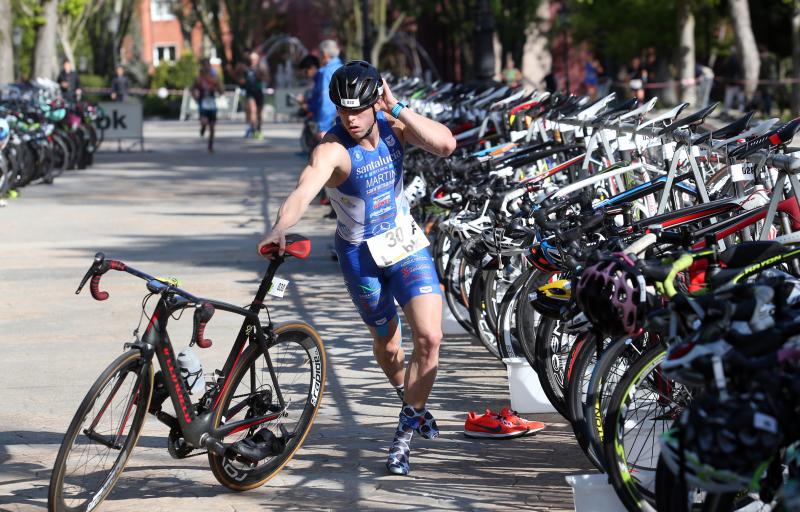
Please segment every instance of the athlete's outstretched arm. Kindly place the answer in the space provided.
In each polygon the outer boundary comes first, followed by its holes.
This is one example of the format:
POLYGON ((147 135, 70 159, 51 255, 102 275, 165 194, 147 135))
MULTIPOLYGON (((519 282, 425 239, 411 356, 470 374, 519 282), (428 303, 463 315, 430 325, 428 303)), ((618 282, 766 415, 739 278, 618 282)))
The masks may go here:
POLYGON ((312 201, 331 177, 336 166, 341 146, 335 143, 324 141, 313 150, 308 163, 300 175, 297 186, 289 195, 279 209, 278 218, 271 231, 258 245, 258 251, 264 246, 276 242, 280 248, 279 254, 283 255, 285 246, 285 233, 299 221, 312 201))
MULTIPOLYGON (((456 142, 451 132, 445 125, 414 112, 408 108, 402 108, 397 119, 403 124, 401 128, 405 142, 419 147, 439 156, 448 156, 456 149, 456 142)), ((383 95, 380 101, 380 106, 387 114, 391 115, 391 110, 398 102, 391 92, 384 79, 383 95)))

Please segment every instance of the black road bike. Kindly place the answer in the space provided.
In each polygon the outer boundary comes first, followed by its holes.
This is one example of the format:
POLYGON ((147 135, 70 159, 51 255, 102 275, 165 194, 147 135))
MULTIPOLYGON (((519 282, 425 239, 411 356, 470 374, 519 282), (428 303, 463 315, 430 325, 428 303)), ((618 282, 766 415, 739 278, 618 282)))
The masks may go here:
MULTIPOLYGON (((236 491, 248 490, 262 485, 278 473, 301 446, 310 429, 321 403, 326 373, 326 360, 322 340, 313 327, 302 322, 291 322, 275 325, 269 320, 262 325, 259 315, 276 271, 287 256, 277 256, 277 245, 261 250, 273 257, 252 303, 245 308, 210 299, 198 298, 177 287, 176 283, 159 279, 98 253, 76 292, 80 292, 89 279, 91 294, 97 300, 107 300, 108 293, 100 290, 100 278, 109 270, 123 271, 145 280, 151 296, 159 297, 142 338, 125 345, 125 351, 101 373, 81 403, 64 437, 52 473, 47 504, 50 511, 88 511, 96 509, 109 494, 125 466, 138 439, 148 411, 170 428, 168 447, 170 455, 177 458, 204 454, 191 452, 205 448, 214 475, 221 484, 236 491), (205 326, 216 310, 242 315, 244 320, 222 370, 217 370, 199 400, 189 394, 166 329, 169 317, 187 308, 194 308, 192 343, 206 349, 212 342, 204 337, 205 326), (177 414, 173 416, 160 407, 169 398, 177 414), (158 361, 162 370, 154 375, 153 358, 158 361)), ((286 255, 304 258, 310 253, 310 242, 302 236, 287 236, 286 255)))

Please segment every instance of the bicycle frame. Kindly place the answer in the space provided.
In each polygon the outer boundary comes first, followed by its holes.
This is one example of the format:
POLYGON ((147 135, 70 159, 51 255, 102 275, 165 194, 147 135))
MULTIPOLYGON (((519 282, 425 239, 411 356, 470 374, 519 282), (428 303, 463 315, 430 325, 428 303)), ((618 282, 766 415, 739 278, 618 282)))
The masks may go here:
MULTIPOLYGON (((141 351, 145 359, 149 361, 155 356, 165 376, 167 391, 177 414, 173 417, 159 410, 149 410, 161 421, 171 427, 179 429, 187 442, 196 447, 203 446, 220 455, 224 454, 226 447, 220 442, 226 436, 273 420, 281 416, 286 409, 286 403, 280 390, 268 350, 280 332, 281 326, 275 329, 269 323, 265 333, 257 316, 277 269, 283 261, 281 257, 271 262, 253 301, 247 309, 214 300, 197 298, 177 287, 113 260, 104 261, 104 256, 98 254, 87 276, 105 263, 112 269, 124 271, 147 281, 147 289, 160 297, 141 340, 127 346, 141 351), (243 316, 244 320, 219 377, 217 387, 211 396, 213 404, 209 410, 197 414, 179 372, 176 355, 166 329, 170 316, 176 312, 202 303, 210 304, 216 309, 243 316), (265 358, 270 371, 273 387, 280 409, 269 414, 228 423, 218 428, 212 428, 211 422, 215 412, 220 405, 220 400, 230 383, 230 378, 249 341, 257 343, 265 358)), ((93 273, 93 295, 96 299, 100 273, 93 273)), ((103 413, 102 409, 96 421, 103 413)))

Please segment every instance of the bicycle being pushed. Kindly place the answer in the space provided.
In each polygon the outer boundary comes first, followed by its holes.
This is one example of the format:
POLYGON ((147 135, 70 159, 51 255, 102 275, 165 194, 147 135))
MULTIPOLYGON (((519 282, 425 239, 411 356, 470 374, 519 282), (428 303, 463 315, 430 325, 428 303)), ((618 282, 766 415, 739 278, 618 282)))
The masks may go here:
POLYGON ((88 281, 94 299, 104 301, 110 296, 100 288, 101 276, 113 269, 144 279, 150 296, 159 296, 142 338, 125 344, 125 351, 104 370, 87 393, 70 424, 60 448, 51 477, 47 507, 52 511, 93 511, 108 496, 124 468, 139 437, 148 411, 169 427, 168 449, 171 456, 179 458, 207 453, 212 472, 221 484, 235 491, 254 489, 275 476, 300 448, 320 407, 326 372, 326 359, 320 335, 308 324, 296 321, 273 325, 270 319, 263 326, 258 314, 263 308, 270 315, 263 301, 270 290, 276 270, 288 255, 303 259, 310 253, 310 241, 298 235, 289 235, 284 256, 279 256, 277 245, 262 248, 262 254, 273 257, 253 301, 245 308, 215 300, 196 297, 178 287, 176 282, 157 278, 98 253, 75 293, 79 294, 88 281), (207 348, 213 343, 204 337, 205 327, 217 309, 245 317, 222 370, 216 370, 202 393, 190 394, 191 382, 186 381, 167 332, 168 318, 191 307, 195 312, 191 345, 207 348), (169 398, 177 415, 163 411, 161 405, 169 398), (159 363, 161 371, 154 374, 153 359, 159 363))

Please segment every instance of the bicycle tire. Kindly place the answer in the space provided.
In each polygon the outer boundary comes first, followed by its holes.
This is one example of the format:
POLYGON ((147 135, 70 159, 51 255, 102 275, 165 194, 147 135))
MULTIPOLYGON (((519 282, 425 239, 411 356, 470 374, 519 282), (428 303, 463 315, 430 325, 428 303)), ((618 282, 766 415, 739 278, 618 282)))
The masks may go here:
MULTIPOLYGON (((292 322, 275 327, 275 342, 268 348, 273 365, 277 372, 281 361, 280 349, 285 344, 297 345, 301 349, 288 357, 295 364, 302 359, 302 364, 309 363, 308 381, 304 384, 302 375, 290 383, 279 384, 285 399, 291 400, 287 391, 297 390, 293 397, 302 397, 305 391, 305 399, 302 410, 298 412, 296 426, 289 432, 292 436, 281 454, 263 460, 254 466, 240 463, 209 452, 208 457, 213 474, 221 484, 235 491, 245 491, 261 486, 275 476, 293 457, 302 444, 308 434, 321 404, 325 381, 326 363, 324 347, 318 333, 310 325, 300 322, 292 322)), ((219 427, 225 419, 241 419, 234 413, 233 418, 227 414, 232 399, 238 396, 237 392, 245 376, 250 376, 250 383, 245 385, 245 393, 249 386, 248 400, 256 396, 252 388, 256 381, 256 372, 266 373, 267 387, 261 383, 256 390, 261 397, 272 383, 268 368, 256 370, 258 361, 264 362, 263 353, 257 344, 250 344, 242 354, 240 363, 235 366, 218 400, 218 404, 211 420, 212 427, 219 427)), ((241 432, 240 439, 244 439, 265 426, 277 431, 279 420, 255 426, 241 432)), ((280 424, 291 416, 288 410, 286 415, 280 419, 280 424)), ((230 443, 234 434, 225 439, 225 443, 230 443)), ((280 435, 280 430, 272 434, 280 435)))
POLYGON ((609 401, 616 387, 627 373, 634 361, 646 351, 646 343, 642 346, 629 341, 627 337, 609 343, 606 339, 605 347, 589 381, 584 408, 586 435, 590 442, 601 463, 605 464, 603 452, 603 441, 604 435, 603 426, 606 416, 609 401))
POLYGON ((486 271, 478 270, 474 275, 470 284, 469 299, 469 316, 474 329, 475 336, 491 355, 498 359, 502 358, 497 342, 497 338, 495 330, 492 325, 487 309, 485 288, 486 284, 486 271))
POLYGON ((592 463, 601 471, 605 472, 601 454, 597 452, 588 435, 587 418, 584 413, 584 402, 587 396, 586 390, 592 373, 597 364, 597 347, 595 334, 587 333, 580 341, 580 346, 576 343, 576 352, 571 359, 571 366, 565 394, 566 405, 569 412, 572 428, 579 445, 592 463))
POLYGON ((577 335, 564 332, 560 321, 541 316, 537 328, 534 364, 534 369, 539 377, 544 393, 564 417, 571 421, 570 414, 567 403, 566 391, 568 382, 567 373, 572 348, 578 339, 577 335))
POLYGON ((467 305, 462 302, 463 287, 468 283, 461 283, 461 277, 463 273, 461 268, 462 262, 460 243, 456 243, 455 247, 447 264, 444 286, 445 298, 449 309, 453 317, 464 330, 471 335, 475 336, 475 330, 469 318, 469 311, 467 305))
MULTIPOLYGON (((658 368, 666 353, 665 345, 659 343, 650 348, 630 367, 626 376, 617 386, 610 400, 608 410, 604 424, 604 437, 603 441, 605 464, 609 480, 628 511, 654 511, 655 491, 647 489, 648 482, 640 483, 649 476, 642 471, 643 467, 637 467, 637 473, 635 477, 631 473, 630 452, 638 438, 634 438, 631 450, 626 450, 624 434, 628 421, 627 415, 637 415, 639 408, 632 406, 640 386, 646 391, 648 378, 658 368)), ((657 447, 655 436, 654 436, 650 458, 659 456, 655 451, 657 447)), ((656 461, 652 466, 653 485, 655 482, 656 461)), ((640 425, 648 418, 647 414, 644 420, 636 421, 632 427, 640 425)), ((649 433, 645 441, 650 438, 649 433)), ((646 447, 642 445, 641 451, 646 447)))
MULTIPOLYGON (((121 355, 102 372, 83 399, 68 428, 61 445, 52 471, 48 495, 48 509, 54 512, 91 511, 98 507, 110 493, 123 470, 138 440, 148 410, 153 388, 153 371, 151 361, 144 361, 139 350, 129 350, 121 355), (114 408, 109 409, 111 400, 124 385, 128 373, 137 373, 137 379, 130 391, 137 390, 138 394, 124 401, 124 420, 121 427, 114 427, 109 430, 115 433, 123 430, 135 407, 135 413, 130 423, 130 429, 119 449, 119 453, 110 469, 99 475, 102 479, 94 493, 89 492, 84 505, 78 506, 67 506, 64 491, 64 487, 69 456, 77 446, 76 442, 84 420, 93 410, 98 399, 117 374, 123 373, 126 375, 114 384, 117 389, 111 389, 112 394, 107 398, 94 420, 102 422, 89 427, 100 438, 102 433, 96 432, 96 426, 106 422, 104 418, 113 420, 114 408)), ((91 446, 106 446, 95 441, 91 446)), ((91 440, 83 429, 85 439, 91 440)))

